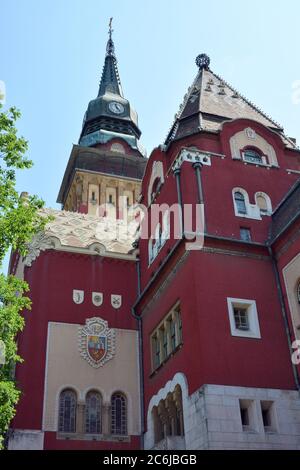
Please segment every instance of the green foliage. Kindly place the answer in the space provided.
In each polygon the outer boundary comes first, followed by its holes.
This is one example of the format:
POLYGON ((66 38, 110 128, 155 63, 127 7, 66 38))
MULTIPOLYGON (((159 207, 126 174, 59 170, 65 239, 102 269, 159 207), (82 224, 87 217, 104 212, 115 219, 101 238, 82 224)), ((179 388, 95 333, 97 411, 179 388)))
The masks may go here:
MULTIPOLYGON (((5 112, 2 111, 0 103, 0 268, 9 249, 19 252, 22 256, 26 255, 27 245, 35 234, 44 229, 45 225, 50 219, 42 216, 39 211, 43 205, 43 201, 35 196, 20 198, 16 188, 16 171, 30 168, 33 163, 24 156, 29 146, 27 142, 23 137, 18 137, 15 124, 21 113, 14 107, 5 112)), ((7 276, 0 274, 0 338, 5 344, 5 364, 0 366, 0 450, 3 445, 3 439, 15 412, 15 407, 18 401, 20 394, 13 377, 13 368, 15 363, 22 361, 17 352, 16 336, 24 328, 24 318, 21 311, 30 310, 31 300, 24 295, 29 289, 27 283, 11 275, 7 276)))

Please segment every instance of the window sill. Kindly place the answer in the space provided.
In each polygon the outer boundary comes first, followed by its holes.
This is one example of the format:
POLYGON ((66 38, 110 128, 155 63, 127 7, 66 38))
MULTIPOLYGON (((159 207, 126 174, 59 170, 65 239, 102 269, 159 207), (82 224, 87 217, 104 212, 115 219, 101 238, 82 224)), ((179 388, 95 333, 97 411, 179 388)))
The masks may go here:
POLYGON ((176 347, 155 369, 151 372, 149 376, 150 378, 156 375, 159 371, 174 355, 179 350, 183 347, 183 341, 176 346, 176 347))
POLYGON ((245 160, 239 160, 246 165, 251 165, 257 167, 257 168, 260 167, 268 169, 279 169, 279 166, 267 164, 247 161, 245 160))
POLYGON ((126 442, 130 442, 130 436, 126 435, 94 434, 76 433, 69 433, 57 432, 56 436, 58 440, 70 440, 75 441, 73 440, 95 441, 102 441, 121 442, 119 441, 126 442))
POLYGON ((257 433, 259 432, 254 429, 247 426, 243 426, 243 433, 252 434, 259 434, 257 433))

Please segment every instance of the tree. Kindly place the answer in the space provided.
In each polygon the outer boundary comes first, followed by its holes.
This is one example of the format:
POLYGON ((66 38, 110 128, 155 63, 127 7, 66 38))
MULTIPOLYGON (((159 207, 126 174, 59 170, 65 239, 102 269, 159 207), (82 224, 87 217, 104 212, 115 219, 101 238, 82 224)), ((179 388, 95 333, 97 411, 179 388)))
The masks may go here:
MULTIPOLYGON (((33 162, 26 158, 25 154, 28 148, 28 143, 24 138, 17 135, 16 122, 21 113, 14 107, 4 112, 0 102, 0 268, 2 269, 4 257, 9 250, 17 251, 21 256, 25 256, 27 252, 27 246, 33 236, 44 228, 49 219, 43 216, 40 210, 43 206, 43 201, 36 196, 30 196, 26 198, 20 197, 16 189, 16 171, 30 168, 33 162)), ((21 393, 18 389, 13 376, 13 367, 16 362, 23 361, 18 354, 16 340, 17 334, 24 328, 24 319, 21 312, 25 309, 30 310, 31 300, 25 295, 29 289, 27 283, 11 275, 0 274, 0 360, 2 355, 5 359, 0 366, 0 450, 3 446, 3 441, 11 421, 15 414, 15 408, 21 393)))

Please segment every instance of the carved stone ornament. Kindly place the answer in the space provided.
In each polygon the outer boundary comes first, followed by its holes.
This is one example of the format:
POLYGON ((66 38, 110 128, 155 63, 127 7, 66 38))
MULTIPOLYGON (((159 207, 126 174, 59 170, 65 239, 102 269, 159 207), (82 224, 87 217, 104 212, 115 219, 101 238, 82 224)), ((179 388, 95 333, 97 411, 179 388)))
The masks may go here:
POLYGON ((103 293, 95 292, 93 292, 92 295, 92 301, 94 305, 98 307, 102 305, 103 301, 103 293))
POLYGON ((246 135, 248 139, 255 140, 256 138, 256 132, 252 129, 249 127, 250 128, 246 128, 245 131, 246 135))
POLYGON ((112 294, 111 297, 111 304, 113 308, 117 309, 121 307, 122 303, 122 296, 120 295, 112 294))
POLYGON ((55 248, 55 240, 51 237, 43 232, 41 232, 35 236, 31 243, 29 243, 28 248, 28 252, 25 258, 24 262, 25 266, 31 266, 33 261, 35 261, 38 257, 39 256, 41 251, 44 251, 48 249, 52 249, 55 248))
POLYGON ((79 304, 83 303, 84 299, 84 291, 80 290, 73 290, 73 299, 74 303, 79 304))
POLYGON ((100 318, 95 317, 87 320, 85 326, 79 327, 79 334, 78 338, 80 355, 94 368, 98 368, 102 366, 108 361, 114 357, 115 353, 115 330, 108 328, 108 322, 100 318))

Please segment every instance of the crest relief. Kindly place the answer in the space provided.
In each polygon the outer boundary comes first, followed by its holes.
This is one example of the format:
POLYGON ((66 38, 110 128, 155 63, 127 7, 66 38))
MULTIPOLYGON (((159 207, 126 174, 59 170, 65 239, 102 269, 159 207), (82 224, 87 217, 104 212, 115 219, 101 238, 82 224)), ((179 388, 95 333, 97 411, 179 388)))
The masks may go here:
POLYGON ((111 304, 113 308, 118 309, 121 307, 122 303, 122 296, 120 295, 112 294, 111 297, 111 304))
POLYGON ((83 303, 84 299, 84 291, 80 290, 73 290, 73 299, 74 303, 79 304, 83 303))
POLYGON ((95 292, 93 292, 92 295, 92 303, 96 306, 98 307, 102 305, 103 301, 103 293, 95 292))
POLYGON ((79 347, 80 355, 93 367, 98 368, 104 365, 108 361, 114 357, 115 353, 115 330, 108 328, 108 322, 97 317, 86 320, 86 324, 79 327, 79 347))

